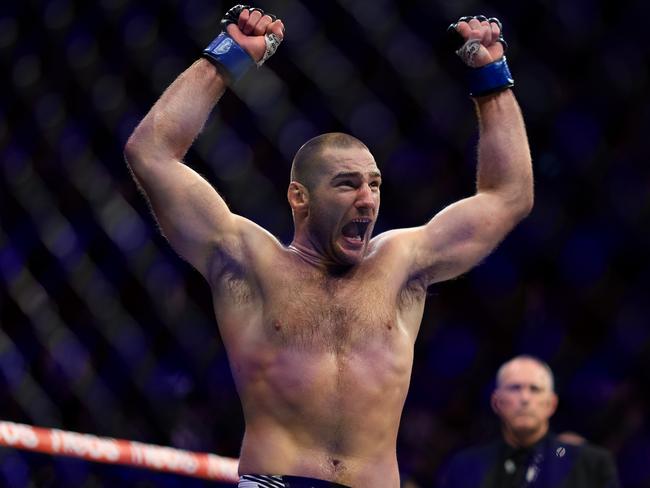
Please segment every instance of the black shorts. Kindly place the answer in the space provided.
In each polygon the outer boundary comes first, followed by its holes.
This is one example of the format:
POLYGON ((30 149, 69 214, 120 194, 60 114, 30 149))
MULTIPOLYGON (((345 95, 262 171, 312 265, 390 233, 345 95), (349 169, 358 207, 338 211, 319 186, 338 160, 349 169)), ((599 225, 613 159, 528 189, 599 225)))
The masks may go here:
POLYGON ((305 477, 281 475, 258 475, 249 474, 240 476, 238 488, 351 488, 351 487, 328 481, 305 477))

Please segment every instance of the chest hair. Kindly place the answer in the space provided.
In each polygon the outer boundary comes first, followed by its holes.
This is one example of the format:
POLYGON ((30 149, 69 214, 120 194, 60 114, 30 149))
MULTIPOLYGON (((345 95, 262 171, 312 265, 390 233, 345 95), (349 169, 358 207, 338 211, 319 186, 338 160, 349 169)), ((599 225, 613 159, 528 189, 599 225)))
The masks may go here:
POLYGON ((296 280, 288 281, 279 289, 268 317, 267 331, 270 340, 286 347, 308 350, 325 350, 339 353, 353 347, 361 347, 370 341, 387 340, 395 327, 396 306, 394 297, 390 297, 387 288, 374 280, 344 280, 337 278, 308 275, 296 280))

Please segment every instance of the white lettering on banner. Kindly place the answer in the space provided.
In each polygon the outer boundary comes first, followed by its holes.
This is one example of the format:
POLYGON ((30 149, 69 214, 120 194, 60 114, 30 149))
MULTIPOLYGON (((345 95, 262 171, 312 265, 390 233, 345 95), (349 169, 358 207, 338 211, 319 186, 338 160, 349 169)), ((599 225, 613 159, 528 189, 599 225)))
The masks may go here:
POLYGON ((212 454, 207 454, 207 473, 210 478, 216 478, 221 479, 225 476, 229 476, 232 472, 236 473, 238 468, 238 461, 222 458, 212 454))
POLYGON ((120 457, 119 448, 116 442, 111 439, 103 439, 93 435, 62 431, 53 429, 51 433, 51 443, 53 451, 84 457, 89 457, 95 460, 103 459, 113 462, 117 461, 120 457))
POLYGON ((209 477, 218 476, 222 471, 222 466, 217 457, 213 455, 207 455, 207 472, 209 477))
POLYGON ((18 424, 11 422, 4 422, 0 422, 0 440, 11 446, 19 444, 27 448, 35 448, 39 443, 37 434, 35 432, 30 426, 22 424, 18 424))
POLYGON ((135 442, 131 442, 131 453, 132 461, 136 464, 148 466, 157 469, 166 469, 172 471, 180 471, 185 473, 192 474, 196 472, 199 464, 196 456, 190 453, 175 449, 166 447, 161 447, 148 445, 135 442))
POLYGON ((141 446, 142 444, 133 441, 128 444, 130 444, 131 462, 137 465, 143 465, 143 454, 141 446))
POLYGON ((195 453, 178 449, 110 438, 98 437, 93 435, 45 428, 0 420, 0 446, 5 446, 44 452, 54 455, 72 456, 92 461, 127 464, 192 476, 236 483, 239 478, 237 472, 239 459, 225 458, 207 453, 195 453))

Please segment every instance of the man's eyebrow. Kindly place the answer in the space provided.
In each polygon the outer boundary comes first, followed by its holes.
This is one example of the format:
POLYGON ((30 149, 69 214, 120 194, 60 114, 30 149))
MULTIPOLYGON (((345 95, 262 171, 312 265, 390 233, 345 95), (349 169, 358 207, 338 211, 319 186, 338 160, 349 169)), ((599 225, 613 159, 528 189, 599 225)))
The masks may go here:
POLYGON ((333 179, 339 178, 343 178, 360 177, 362 173, 358 172, 355 172, 351 171, 349 172, 342 172, 336 173, 333 177, 333 179))
POLYGON ((529 387, 532 389, 537 389, 541 390, 545 388, 545 386, 541 384, 536 383, 518 382, 510 382, 512 383, 507 383, 502 385, 503 387, 508 388, 514 388, 529 387))

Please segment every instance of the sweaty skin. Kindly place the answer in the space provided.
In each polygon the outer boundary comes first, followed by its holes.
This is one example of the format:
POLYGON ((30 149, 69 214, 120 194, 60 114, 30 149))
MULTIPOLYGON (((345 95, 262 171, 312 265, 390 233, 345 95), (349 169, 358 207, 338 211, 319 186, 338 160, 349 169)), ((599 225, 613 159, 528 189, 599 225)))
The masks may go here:
MULTIPOLYGON (((285 246, 256 224, 231 212, 216 190, 181 161, 226 87, 225 78, 208 62, 200 59, 177 78, 151 109, 129 139, 124 152, 130 167, 149 201, 162 230, 174 249, 206 278, 211 287, 216 317, 242 403, 246 425, 239 465, 240 474, 286 474, 324 479, 354 487, 399 488, 396 443, 399 421, 409 383, 413 358, 413 348, 422 316, 427 285, 463 274, 488 254, 532 206, 532 170, 523 121, 516 100, 509 90, 476 101, 480 132, 476 194, 447 207, 422 227, 389 231, 370 239, 379 207, 381 175, 370 152, 360 147, 326 148, 316 184, 310 189, 295 181, 289 185, 288 194, 296 230, 291 245, 285 246)), ((262 56, 264 32, 284 33, 281 23, 244 10, 233 37, 248 50, 262 56)))
MULTIPOLYGON (((210 272, 216 315, 231 363, 246 417, 246 432, 242 447, 240 469, 242 473, 287 473, 326 479, 353 486, 399 486, 395 446, 400 415, 408 388, 413 356, 413 347, 423 312, 425 288, 420 278, 407 274, 403 252, 388 239, 365 239, 362 246, 349 246, 340 232, 322 247, 342 247, 341 253, 359 264, 333 272, 323 263, 332 261, 316 257, 326 252, 306 254, 297 243, 287 248, 253 224, 247 223, 243 238, 244 244, 222 254, 210 272)), ((342 222, 364 215, 374 219, 379 197, 373 197, 369 186, 358 194, 354 189, 327 190, 336 199, 350 200, 352 206, 340 206, 342 222)), ((345 174, 358 174, 358 181, 372 181, 378 169, 367 151, 349 149, 338 153, 359 156, 335 159, 332 165, 345 174)), ((329 217, 320 217, 321 225, 330 220, 334 229, 338 213, 334 210, 329 217)), ((337 208, 331 201, 326 209, 337 208)))

